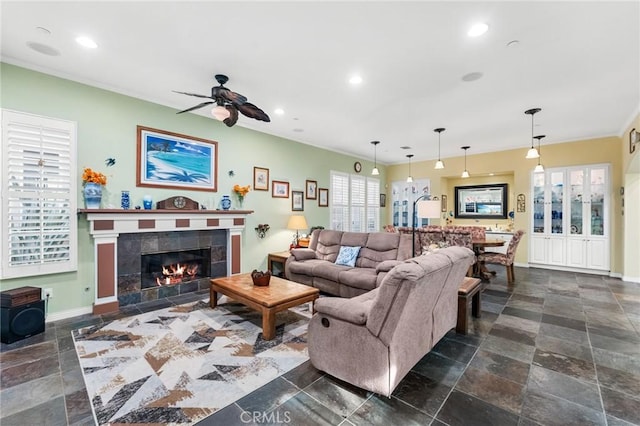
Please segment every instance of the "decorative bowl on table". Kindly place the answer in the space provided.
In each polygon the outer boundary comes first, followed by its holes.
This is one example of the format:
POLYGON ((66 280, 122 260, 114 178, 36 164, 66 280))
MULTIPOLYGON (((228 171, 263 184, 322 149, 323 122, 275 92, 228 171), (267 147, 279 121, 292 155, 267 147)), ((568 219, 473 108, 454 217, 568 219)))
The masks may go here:
POLYGON ((271 275, 271 271, 260 272, 262 271, 253 270, 251 274, 252 279, 255 286, 268 286, 270 282, 271 275))

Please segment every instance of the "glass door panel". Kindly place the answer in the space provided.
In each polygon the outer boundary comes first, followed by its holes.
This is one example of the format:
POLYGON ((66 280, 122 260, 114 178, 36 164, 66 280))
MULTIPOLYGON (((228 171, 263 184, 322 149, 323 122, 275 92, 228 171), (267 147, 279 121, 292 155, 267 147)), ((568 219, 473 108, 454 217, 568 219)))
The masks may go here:
POLYGON ((564 172, 560 171, 560 172, 550 172, 551 190, 551 234, 564 234, 563 219, 564 182, 564 172))
POLYGON ((534 184, 533 185, 533 233, 545 233, 545 228, 544 224, 545 214, 544 210, 545 204, 545 173, 535 173, 533 177, 534 184))
POLYGON ((584 170, 572 170, 570 173, 570 198, 569 202, 570 214, 570 233, 573 235, 584 235, 583 222, 583 205, 584 183, 584 170))
POLYGON ((604 235, 604 205, 605 183, 605 169, 591 169, 590 178, 590 202, 591 230, 591 235, 604 235))

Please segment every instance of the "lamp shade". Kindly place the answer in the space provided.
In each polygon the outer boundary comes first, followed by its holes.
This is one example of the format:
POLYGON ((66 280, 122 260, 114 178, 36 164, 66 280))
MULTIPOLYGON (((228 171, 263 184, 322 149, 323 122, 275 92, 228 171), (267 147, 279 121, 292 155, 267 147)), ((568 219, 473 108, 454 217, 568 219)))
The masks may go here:
POLYGON ((213 117, 220 121, 224 120, 230 116, 230 112, 223 106, 217 105, 212 109, 211 113, 213 117))
POLYGON ((533 147, 529 149, 526 156, 526 159, 534 159, 539 157, 539 154, 536 148, 533 147))
POLYGON ((534 171, 536 173, 544 172, 544 169, 543 165, 539 163, 535 168, 534 171))
POLYGON ((438 160, 435 165, 435 169, 445 169, 443 168, 445 167, 443 162, 444 161, 438 160))
POLYGON ((439 200, 424 200, 418 202, 416 206, 417 216, 423 218, 439 218, 440 216, 441 204, 439 200))
POLYGON ((376 167, 374 167, 371 174, 375 176, 379 175, 379 169, 376 167))
POLYGON ((297 230, 309 228, 308 227, 305 217, 302 215, 291 215, 288 221, 287 227, 288 229, 297 230))

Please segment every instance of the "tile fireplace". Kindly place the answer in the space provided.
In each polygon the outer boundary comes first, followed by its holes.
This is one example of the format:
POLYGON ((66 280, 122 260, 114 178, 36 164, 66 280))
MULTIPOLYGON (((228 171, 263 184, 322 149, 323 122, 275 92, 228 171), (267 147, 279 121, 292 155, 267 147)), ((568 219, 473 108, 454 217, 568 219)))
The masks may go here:
POLYGON ((241 273, 241 238, 247 215, 254 211, 166 210, 146 210, 86 209, 79 212, 86 215, 94 245, 96 291, 93 313, 98 314, 115 311, 121 306, 209 288, 209 278, 241 273), (193 268, 184 276, 184 263, 198 263, 197 272, 193 273, 193 268), (179 276, 178 268, 183 269, 179 276))

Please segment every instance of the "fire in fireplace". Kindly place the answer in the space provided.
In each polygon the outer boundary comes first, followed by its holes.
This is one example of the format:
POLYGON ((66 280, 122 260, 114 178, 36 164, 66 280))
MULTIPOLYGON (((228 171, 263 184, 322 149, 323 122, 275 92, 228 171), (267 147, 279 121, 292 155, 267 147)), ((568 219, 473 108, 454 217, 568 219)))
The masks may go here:
POLYGON ((210 273, 209 269, 210 265, 210 248, 199 249, 146 254, 142 255, 141 286, 144 288, 173 285, 209 277, 210 273))

